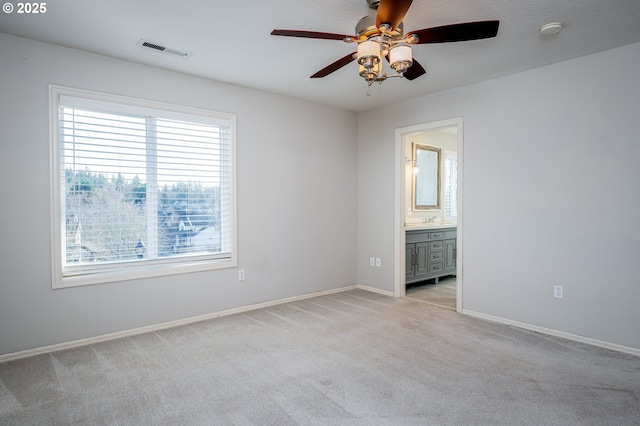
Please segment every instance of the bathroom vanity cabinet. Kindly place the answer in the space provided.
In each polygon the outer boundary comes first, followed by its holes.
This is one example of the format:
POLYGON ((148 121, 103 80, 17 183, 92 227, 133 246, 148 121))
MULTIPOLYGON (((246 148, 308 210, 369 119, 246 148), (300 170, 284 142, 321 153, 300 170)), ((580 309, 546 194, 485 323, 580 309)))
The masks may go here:
POLYGON ((405 259, 406 265, 406 278, 405 283, 408 284, 434 278, 437 283, 438 278, 444 276, 456 274, 456 242, 457 230, 454 225, 453 227, 439 227, 436 229, 423 228, 419 229, 406 229, 406 255, 405 259))

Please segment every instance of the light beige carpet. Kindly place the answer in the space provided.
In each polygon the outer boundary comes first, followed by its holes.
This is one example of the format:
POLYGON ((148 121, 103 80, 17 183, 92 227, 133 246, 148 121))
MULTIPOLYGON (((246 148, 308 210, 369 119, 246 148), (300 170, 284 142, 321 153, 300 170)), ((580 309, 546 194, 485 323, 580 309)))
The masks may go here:
POLYGON ((299 301, 169 329, 0 364, 0 425, 455 425, 640 425, 640 358, 461 315, 452 310, 409 299, 400 300, 360 290, 355 290, 299 301))

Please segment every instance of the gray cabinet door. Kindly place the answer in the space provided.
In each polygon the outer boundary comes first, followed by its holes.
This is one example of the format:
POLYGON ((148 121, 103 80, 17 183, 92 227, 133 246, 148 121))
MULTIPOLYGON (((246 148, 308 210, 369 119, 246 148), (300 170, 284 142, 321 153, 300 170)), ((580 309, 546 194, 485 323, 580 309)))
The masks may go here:
POLYGON ((414 265, 415 257, 414 259, 416 244, 414 243, 406 244, 405 267, 405 275, 406 279, 414 278, 415 274, 415 270, 414 265))
POLYGON ((429 242, 421 242, 415 244, 416 257, 415 262, 415 276, 418 277, 424 275, 428 275, 429 272, 428 267, 428 252, 429 242))
POLYGON ((456 272, 456 239, 449 239, 444 241, 444 255, 445 261, 444 266, 444 270, 448 272, 456 272))

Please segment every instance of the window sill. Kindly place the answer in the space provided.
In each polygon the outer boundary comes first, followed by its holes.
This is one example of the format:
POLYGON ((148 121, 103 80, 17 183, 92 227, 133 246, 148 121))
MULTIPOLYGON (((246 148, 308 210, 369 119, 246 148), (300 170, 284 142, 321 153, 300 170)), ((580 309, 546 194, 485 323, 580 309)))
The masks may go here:
POLYGON ((57 273, 53 280, 52 289, 60 289, 115 282, 128 281, 150 278, 183 274, 207 271, 237 267, 236 259, 232 258, 210 260, 176 264, 148 265, 132 268, 102 272, 63 276, 62 273, 57 273))

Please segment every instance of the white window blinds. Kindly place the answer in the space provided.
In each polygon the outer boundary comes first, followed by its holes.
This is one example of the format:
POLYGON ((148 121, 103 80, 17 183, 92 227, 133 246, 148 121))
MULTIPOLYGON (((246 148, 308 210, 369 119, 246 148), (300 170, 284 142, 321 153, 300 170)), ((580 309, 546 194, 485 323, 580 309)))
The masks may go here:
POLYGON ((445 216, 449 218, 457 217, 458 203, 458 168, 457 153, 445 151, 445 216))
POLYGON ((141 101, 126 104, 75 96, 60 95, 58 109, 58 175, 61 273, 63 277, 101 274, 118 271, 149 269, 232 258, 234 241, 233 146, 233 119, 214 113, 201 115, 140 105, 141 101))

